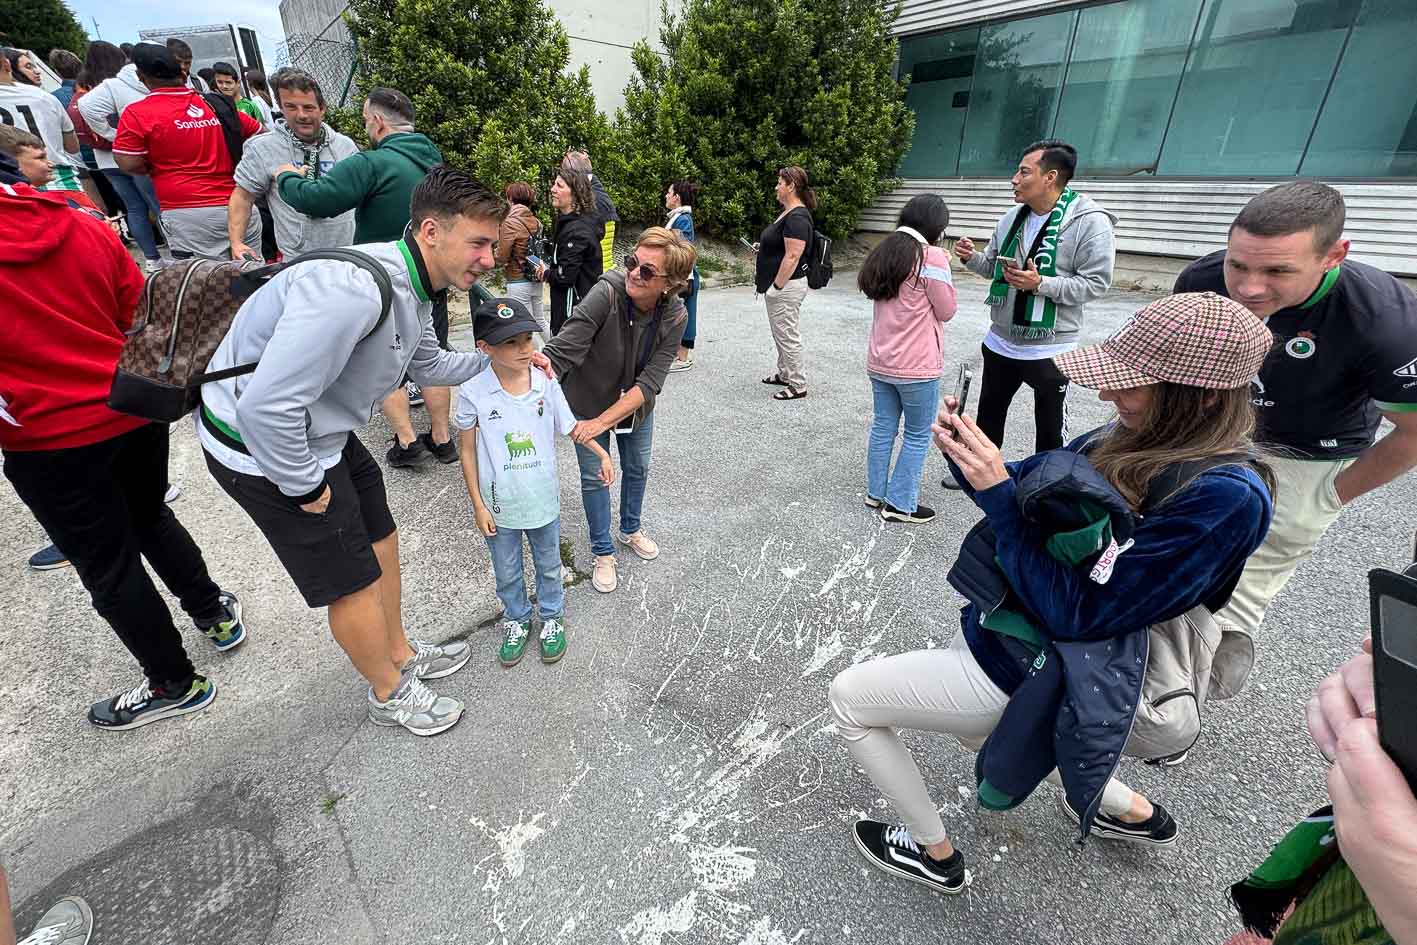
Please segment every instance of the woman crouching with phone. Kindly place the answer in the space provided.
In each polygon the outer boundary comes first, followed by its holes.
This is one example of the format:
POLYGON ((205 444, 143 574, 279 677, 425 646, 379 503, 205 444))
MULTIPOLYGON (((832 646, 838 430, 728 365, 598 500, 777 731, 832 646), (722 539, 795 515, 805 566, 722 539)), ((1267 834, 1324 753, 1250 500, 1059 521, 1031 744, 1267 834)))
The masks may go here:
MULTIPOLYGON (((1007 464, 973 419, 954 414, 954 398, 948 398, 934 428, 935 441, 994 532, 996 561, 1010 588, 1030 611, 1045 642, 1098 640, 1140 630, 1225 596, 1249 556, 1263 540, 1273 511, 1268 470, 1249 458, 1255 417, 1248 387, 1273 342, 1268 328, 1244 307, 1210 292, 1171 296, 1150 304, 1105 342, 1059 356, 1058 367, 1072 382, 1094 389, 1118 411, 1116 421, 1063 447, 1083 455, 1132 510, 1148 507, 1105 584, 1052 557, 1040 532, 1024 520, 1018 501, 1019 463, 1007 464), (1147 494, 1182 462, 1204 469, 1152 507, 1147 494)), ((835 723, 853 758, 902 818, 899 826, 863 818, 851 827, 860 852, 878 868, 945 893, 960 893, 966 885, 964 856, 953 847, 918 769, 896 733, 902 727, 952 734, 968 749, 979 751, 1038 662, 1021 661, 999 632, 983 627, 979 609, 971 603, 961 611, 961 631, 947 648, 911 652, 855 665, 835 677, 828 696, 835 723)), ((1105 774, 1116 769, 1102 768, 1100 800, 1094 795, 1083 814, 1097 811, 1090 830, 1100 837, 1164 846, 1174 843, 1179 828, 1165 809, 1105 774)), ((1079 813, 1064 800, 1064 810, 1077 821, 1079 813)), ((1056 769, 1046 779, 1062 784, 1056 769)))

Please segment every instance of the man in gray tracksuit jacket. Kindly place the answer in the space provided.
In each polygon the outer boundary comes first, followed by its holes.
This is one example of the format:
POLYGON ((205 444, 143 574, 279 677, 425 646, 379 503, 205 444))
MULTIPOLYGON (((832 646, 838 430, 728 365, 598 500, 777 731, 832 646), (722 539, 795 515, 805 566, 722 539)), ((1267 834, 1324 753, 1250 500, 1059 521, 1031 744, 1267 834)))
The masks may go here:
MULTIPOLYGON (((1020 385, 1029 384, 1035 401, 1035 446, 1037 453, 1061 447, 1066 437, 1065 400, 1068 382, 1051 359, 1077 346, 1086 303, 1102 297, 1110 288, 1115 258, 1113 227, 1116 217, 1085 194, 1078 194, 1068 187, 1076 167, 1077 151, 1062 141, 1046 140, 1028 146, 1012 179, 1014 198, 1020 205, 1004 214, 982 253, 967 237, 956 241, 955 252, 970 270, 990 280, 991 327, 982 344, 983 374, 978 404, 978 424, 991 441, 1002 447, 1008 408, 1020 385)), ((953 478, 943 484, 954 489, 953 478)))
POLYGON ((209 372, 258 361, 255 372, 204 385, 196 425, 210 471, 222 487, 256 522, 310 607, 328 607, 331 632, 369 684, 368 713, 377 724, 400 725, 419 735, 435 735, 457 723, 464 707, 458 700, 433 694, 420 680, 450 675, 466 663, 472 650, 461 641, 440 646, 405 638, 401 614, 398 540, 379 468, 353 432, 366 425, 384 398, 410 374, 418 383, 454 387, 486 368, 489 359, 478 353, 456 353, 440 349, 430 320, 435 297, 452 286, 466 290, 495 265, 493 254, 506 203, 462 172, 440 165, 413 190, 410 230, 402 241, 358 246, 389 274, 393 305, 380 323, 381 295, 373 274, 350 262, 319 260, 293 265, 255 292, 239 310, 208 368, 209 372))

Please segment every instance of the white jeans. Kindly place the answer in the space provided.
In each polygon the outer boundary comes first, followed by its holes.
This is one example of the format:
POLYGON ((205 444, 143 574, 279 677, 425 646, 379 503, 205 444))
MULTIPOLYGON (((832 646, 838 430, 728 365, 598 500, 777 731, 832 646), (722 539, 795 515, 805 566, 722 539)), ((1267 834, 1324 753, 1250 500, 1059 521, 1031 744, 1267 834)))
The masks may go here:
MULTIPOLYGON (((997 725, 1010 698, 990 680, 971 653, 962 633, 956 635, 948 648, 916 651, 857 664, 837 675, 830 686, 829 701, 838 732, 845 738, 851 755, 895 809, 917 842, 928 845, 944 841, 948 835, 917 766, 896 732, 899 727, 953 734, 966 748, 977 751, 997 725)), ((1132 789, 1113 778, 1104 789, 1101 811, 1117 817, 1129 811, 1133 802, 1132 789)), ((1047 779, 1061 785, 1056 770, 1047 779)))
POLYGON ((1235 626, 1253 636, 1257 633, 1270 602, 1284 587, 1299 565, 1310 556, 1316 544, 1343 509, 1334 486, 1337 476, 1351 465, 1355 460, 1305 460, 1269 456, 1264 460, 1275 473, 1276 484, 1271 525, 1263 542, 1247 561, 1241 578, 1227 606, 1215 615, 1217 621, 1235 626))
POLYGON ((506 289, 507 297, 520 301, 526 306, 541 327, 540 334, 543 341, 549 339, 547 322, 544 314, 543 291, 543 283, 527 280, 507 282, 506 289))

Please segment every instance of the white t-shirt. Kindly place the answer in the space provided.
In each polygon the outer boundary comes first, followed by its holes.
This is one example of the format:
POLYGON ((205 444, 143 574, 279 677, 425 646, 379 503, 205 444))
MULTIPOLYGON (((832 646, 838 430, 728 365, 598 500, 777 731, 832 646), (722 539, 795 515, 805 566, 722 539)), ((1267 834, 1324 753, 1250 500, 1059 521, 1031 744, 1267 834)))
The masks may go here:
POLYGON ((44 142, 48 158, 56 165, 56 169, 81 166, 79 154, 70 155, 64 148, 64 134, 74 132, 74 126, 66 110, 53 95, 33 86, 16 82, 8 85, 0 84, 0 122, 18 127, 34 134, 44 142))
POLYGON ((540 528, 560 517, 560 489, 556 471, 555 436, 569 434, 577 421, 558 383, 536 370, 530 370, 531 388, 526 394, 510 395, 502 387, 493 369, 489 367, 460 386, 454 414, 454 425, 465 431, 477 426, 477 453, 480 493, 499 527, 522 529, 540 528))
MULTIPOLYGON (((1077 347, 1075 342, 1045 345, 1018 345, 991 328, 983 340, 985 346, 999 355, 1017 360, 1045 360, 1073 350, 1077 347)), ((1036 238, 1051 214, 1051 210, 1046 213, 1040 214, 1033 212, 1025 219, 1021 236, 1022 245, 1026 250, 1031 248, 1036 238)))

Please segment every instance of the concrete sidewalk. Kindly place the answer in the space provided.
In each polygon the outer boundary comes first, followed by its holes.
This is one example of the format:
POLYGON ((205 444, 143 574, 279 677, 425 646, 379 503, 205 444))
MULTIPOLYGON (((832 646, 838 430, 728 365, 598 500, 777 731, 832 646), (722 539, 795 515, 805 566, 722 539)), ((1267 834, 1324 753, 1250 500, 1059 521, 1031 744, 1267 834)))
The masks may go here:
MULTIPOLYGON (((566 599, 571 645, 561 664, 498 667, 488 621, 497 611, 486 547, 475 530, 457 466, 385 471, 402 541, 406 618, 411 634, 471 639, 478 658, 434 688, 467 700, 469 713, 452 732, 427 741, 365 722, 362 685, 315 612, 306 610, 261 536, 209 479, 189 425, 174 427, 172 477, 186 492, 174 508, 196 537, 218 582, 242 595, 251 639, 237 652, 219 656, 192 630, 188 648, 221 689, 208 712, 128 733, 97 732, 83 720, 87 703, 138 683, 137 668, 92 609, 72 570, 34 574, 23 561, 44 539, 7 484, 0 487, 4 557, 0 643, 0 842, 25 930, 55 895, 80 892, 96 907, 96 943, 632 943, 636 945, 949 942, 1218 943, 1237 927, 1224 894, 1296 819, 1324 802, 1323 767, 1303 731, 1302 706, 1317 679, 1354 651, 1367 626, 1366 569, 1403 563, 1412 539, 1412 477, 1354 503, 1274 606, 1250 690, 1211 713, 1206 737, 1184 767, 1168 772, 1124 764, 1123 777, 1173 811, 1184 834, 1168 854, 1094 841, 1080 851, 1049 787, 1007 815, 975 808, 971 756, 949 737, 907 735, 975 877, 969 896, 948 900, 870 869, 846 836, 859 815, 892 816, 829 726, 825 690, 835 672, 869 656, 947 644, 958 627, 958 602, 943 578, 977 510, 937 485, 943 463, 931 457, 922 498, 942 513, 930 527, 885 526, 862 506, 870 389, 863 368, 870 309, 843 272, 833 286, 810 296, 802 312, 810 397, 786 404, 769 400, 773 353, 761 300, 742 287, 703 294, 696 368, 670 377, 660 404, 644 525, 664 550, 654 563, 620 553, 622 587, 609 596, 580 583, 566 599)), ((961 357, 978 362, 985 283, 962 276, 960 314, 946 329, 948 379, 961 357)), ((562 443, 563 532, 582 571, 590 561, 571 444, 562 443)), ((1100 339, 1148 299, 1121 293, 1090 309, 1087 335, 1100 339)), ((1027 391, 1013 410, 1006 453, 1021 457, 1033 440, 1027 391)), ((1090 392, 1070 395, 1076 432, 1108 416, 1090 392)), ((378 420, 363 437, 380 458, 389 434, 378 420)))

